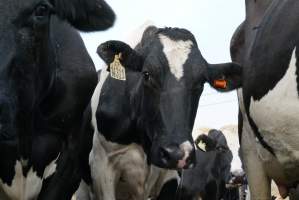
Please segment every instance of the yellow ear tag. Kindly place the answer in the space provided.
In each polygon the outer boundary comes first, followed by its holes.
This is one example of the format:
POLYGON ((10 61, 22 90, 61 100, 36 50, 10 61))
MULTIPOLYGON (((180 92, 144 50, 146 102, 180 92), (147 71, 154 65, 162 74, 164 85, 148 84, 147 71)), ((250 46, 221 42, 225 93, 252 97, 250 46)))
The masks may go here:
POLYGON ((196 141, 196 146, 197 146, 199 150, 201 150, 205 152, 208 151, 206 149, 206 145, 201 139, 200 141, 196 141))
POLYGON ((125 69, 122 65, 120 61, 121 57, 121 53, 117 55, 115 55, 114 60, 110 65, 110 73, 111 77, 118 80, 122 80, 124 81, 126 80, 126 76, 125 69))

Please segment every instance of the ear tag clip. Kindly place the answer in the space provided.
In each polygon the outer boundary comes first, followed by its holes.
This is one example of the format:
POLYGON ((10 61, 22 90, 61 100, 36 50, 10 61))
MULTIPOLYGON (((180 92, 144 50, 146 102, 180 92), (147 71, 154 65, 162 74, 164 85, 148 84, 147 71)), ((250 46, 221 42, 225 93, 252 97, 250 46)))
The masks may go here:
POLYGON ((227 81, 224 79, 218 79, 213 81, 215 82, 213 84, 215 88, 220 89, 226 89, 227 87, 227 81))
POLYGON ((111 77, 115 79, 124 81, 126 80, 126 76, 125 69, 122 65, 120 61, 121 59, 121 53, 116 55, 115 54, 114 60, 110 65, 110 73, 111 77))

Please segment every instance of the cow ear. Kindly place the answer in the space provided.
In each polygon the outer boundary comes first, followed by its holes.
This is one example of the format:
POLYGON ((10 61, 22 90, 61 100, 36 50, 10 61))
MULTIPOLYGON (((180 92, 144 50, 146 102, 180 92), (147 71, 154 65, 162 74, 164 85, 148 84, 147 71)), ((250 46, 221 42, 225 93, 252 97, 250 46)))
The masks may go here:
POLYGON ((241 87, 242 85, 242 68, 239 64, 235 63, 226 63, 224 64, 216 64, 212 65, 212 64, 208 65, 207 72, 207 80, 212 87, 221 92, 227 92, 241 87))
MULTIPOLYGON (((107 65, 110 66, 115 60, 117 55, 117 60, 118 58, 123 67, 128 68, 134 71, 139 71, 139 73, 142 69, 142 57, 133 49, 127 44, 123 42, 111 40, 101 44, 98 48, 97 51, 98 55, 102 58, 107 65)), ((108 66, 108 71, 109 69, 109 67, 108 66)))
POLYGON ((109 5, 103 0, 51 0, 59 17, 65 19, 77 29, 83 31, 93 31, 104 30, 112 26, 115 20, 115 15, 113 11, 109 5))
POLYGON ((207 135, 203 134, 202 134, 198 136, 195 141, 195 144, 198 150, 200 150, 204 152, 207 152, 216 150, 217 142, 207 135))

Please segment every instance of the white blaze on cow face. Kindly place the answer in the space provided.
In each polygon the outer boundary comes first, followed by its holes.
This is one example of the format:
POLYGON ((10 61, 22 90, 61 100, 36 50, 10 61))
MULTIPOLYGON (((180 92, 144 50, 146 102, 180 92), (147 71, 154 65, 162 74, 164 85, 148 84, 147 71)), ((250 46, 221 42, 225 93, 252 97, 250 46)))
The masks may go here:
POLYGON ((299 117, 299 101, 297 88, 296 61, 297 63, 296 53, 295 55, 296 49, 294 49, 292 57, 287 70, 283 77, 272 90, 267 93, 263 98, 256 102, 252 97, 250 107, 250 116, 252 117, 264 139, 275 151, 278 160, 288 166, 294 166, 294 164, 299 166, 299 117))
POLYGON ((168 37, 162 34, 159 35, 159 36, 161 44, 163 45, 163 51, 168 61, 169 67, 172 74, 179 80, 183 77, 184 73, 184 71, 183 67, 188 58, 189 54, 190 54, 193 43, 193 42, 189 40, 185 41, 181 40, 176 41, 171 39, 168 37))
MULTIPOLYGON (((182 169, 183 168, 185 167, 187 163, 187 159, 188 159, 193 149, 193 147, 189 141, 186 141, 180 145, 179 148, 184 152, 184 156, 183 159, 178 161, 178 168, 182 169)), ((191 169, 194 166, 190 166, 191 169)))

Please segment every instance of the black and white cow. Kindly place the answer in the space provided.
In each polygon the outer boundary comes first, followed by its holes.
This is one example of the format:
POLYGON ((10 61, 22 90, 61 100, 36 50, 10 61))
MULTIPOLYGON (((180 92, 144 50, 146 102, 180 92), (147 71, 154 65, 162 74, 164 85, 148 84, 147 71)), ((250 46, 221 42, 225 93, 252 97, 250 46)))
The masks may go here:
POLYGON ((232 177, 230 170, 233 156, 231 150, 230 150, 224 135, 220 130, 211 129, 208 134, 202 134, 197 137, 196 143, 200 142, 201 150, 197 149, 196 152, 197 163, 196 168, 179 171, 180 177, 178 181, 173 177, 166 182, 165 182, 157 199, 158 200, 176 199, 179 200, 196 200, 200 199, 205 200, 239 200, 239 192, 238 188, 227 188, 227 184, 232 177))
POLYGON ((230 174, 231 164, 233 156, 227 144, 226 138, 221 131, 215 130, 210 130, 208 135, 200 135, 197 140, 206 145, 205 150, 206 151, 196 150, 197 163, 196 168, 182 171, 181 175, 182 179, 181 180, 182 182, 179 188, 181 189, 180 195, 181 195, 179 199, 186 200, 195 200, 199 199, 208 200, 215 200, 224 199, 227 191, 226 186, 230 178, 230 174))
POLYGON ((70 199, 80 181, 80 172, 77 166, 78 158, 77 137, 82 118, 83 112, 87 105, 97 82, 97 76, 93 63, 86 50, 80 35, 72 26, 84 31, 104 30, 112 26, 115 18, 114 14, 110 7, 102 0, 1 0, 0 5, 0 196, 0 200, 59 199, 70 199))
POLYGON ((144 32, 141 40, 133 50, 127 43, 116 41, 108 41, 99 46, 98 53, 109 67, 102 70, 100 76, 100 80, 91 100, 91 104, 86 113, 86 126, 84 130, 89 137, 93 136, 93 144, 89 159, 92 180, 87 173, 84 180, 89 184, 93 183, 93 189, 99 199, 111 200, 115 199, 115 182, 119 182, 114 176, 115 172, 112 164, 115 160, 115 155, 120 154, 131 143, 141 144, 147 156, 147 162, 163 168, 176 169, 191 168, 195 163, 195 152, 191 133, 197 109, 198 101, 203 90, 204 84, 207 82, 221 91, 229 91, 241 86, 239 76, 242 70, 239 65, 232 63, 213 65, 207 63, 200 53, 194 36, 188 30, 176 28, 157 28, 151 25, 144 32), (126 73, 125 81, 112 78, 109 72, 111 63, 114 63, 117 54, 121 65, 125 67, 126 73), (219 84, 219 81, 226 84, 219 84))
POLYGON ((250 0, 246 0, 246 19, 236 32, 232 40, 231 48, 231 52, 233 60, 243 65, 243 88, 238 92, 240 109, 239 122, 239 131, 241 142, 241 153, 243 162, 248 178, 251 195, 251 199, 257 200, 264 199, 271 199, 271 190, 270 186, 271 180, 274 180, 278 186, 281 196, 286 197, 292 188, 297 186, 299 179, 299 129, 298 66, 298 41, 299 37, 298 33, 299 15, 298 16, 299 2, 296 0, 266 0, 262 1, 250 0))

